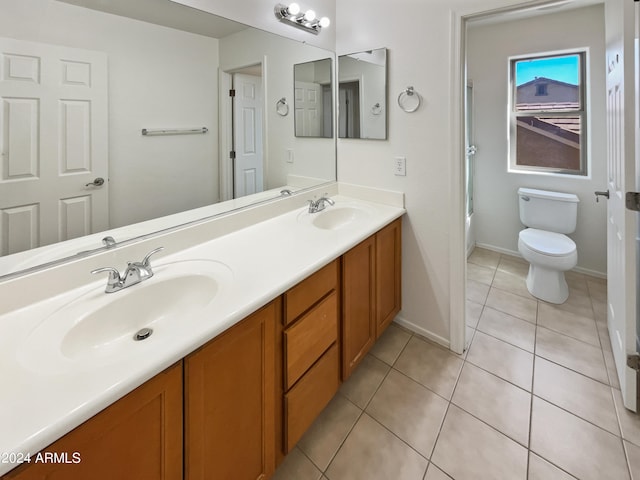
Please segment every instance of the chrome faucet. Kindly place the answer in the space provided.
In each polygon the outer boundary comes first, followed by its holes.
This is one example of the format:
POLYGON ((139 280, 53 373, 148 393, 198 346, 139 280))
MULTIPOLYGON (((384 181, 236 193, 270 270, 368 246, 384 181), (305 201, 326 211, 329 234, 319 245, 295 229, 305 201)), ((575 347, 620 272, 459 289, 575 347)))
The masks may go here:
POLYGON ((115 245, 116 243, 115 239, 111 236, 107 236, 102 239, 102 244, 108 248, 109 248, 115 245))
POLYGON ((149 260, 152 255, 164 249, 164 247, 159 247, 148 253, 141 262, 128 262, 126 271, 121 275, 119 271, 113 267, 102 267, 90 272, 94 274, 105 272, 109 272, 107 286, 105 290, 106 293, 112 293, 139 283, 152 277, 153 273, 149 260))
POLYGON ((321 211, 325 209, 327 204, 334 206, 335 202, 333 200, 325 196, 324 196, 315 201, 313 200, 308 200, 309 204, 309 208, 308 213, 316 213, 321 211))
POLYGON ((292 195, 292 191, 289 189, 284 189, 280 191, 280 195, 283 196, 290 196, 292 195))

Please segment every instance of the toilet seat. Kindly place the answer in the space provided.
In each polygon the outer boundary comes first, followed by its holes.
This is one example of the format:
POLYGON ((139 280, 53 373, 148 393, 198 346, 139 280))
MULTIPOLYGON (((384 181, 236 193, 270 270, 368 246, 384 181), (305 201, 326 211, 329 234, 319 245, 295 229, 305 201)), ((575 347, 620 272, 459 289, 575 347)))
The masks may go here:
POLYGON ((546 255, 556 257, 562 257, 570 255, 577 251, 575 242, 564 234, 529 228, 522 230, 519 234, 519 238, 526 247, 533 251, 542 255, 546 255))

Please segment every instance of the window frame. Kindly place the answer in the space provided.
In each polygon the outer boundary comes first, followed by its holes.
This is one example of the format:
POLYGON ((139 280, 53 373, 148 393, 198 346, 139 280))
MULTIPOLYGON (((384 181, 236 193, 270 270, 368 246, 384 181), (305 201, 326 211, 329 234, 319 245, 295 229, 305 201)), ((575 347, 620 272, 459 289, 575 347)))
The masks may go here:
POLYGON ((569 50, 512 56, 508 57, 509 67, 508 134, 508 171, 512 173, 528 173, 562 175, 567 175, 573 177, 589 177, 588 133, 589 117, 588 98, 587 91, 589 90, 587 73, 588 49, 581 48, 569 50), (516 63, 522 61, 567 56, 578 55, 579 59, 579 78, 578 91, 579 109, 575 110, 543 109, 536 110, 516 111, 517 88, 516 83, 516 63), (516 152, 517 146, 517 118, 530 116, 563 117, 580 117, 580 166, 578 170, 551 167, 524 165, 518 165, 516 152))

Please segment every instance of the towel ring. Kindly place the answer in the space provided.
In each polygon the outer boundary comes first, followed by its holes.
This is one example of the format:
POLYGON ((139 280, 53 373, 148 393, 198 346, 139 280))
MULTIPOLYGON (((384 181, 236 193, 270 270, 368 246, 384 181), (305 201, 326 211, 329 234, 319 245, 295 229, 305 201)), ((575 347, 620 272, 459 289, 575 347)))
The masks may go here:
POLYGON ((281 116, 287 116, 289 112, 289 107, 288 105, 285 97, 283 97, 277 101, 276 106, 276 112, 281 116))
POLYGON ((398 104, 401 109, 406 112, 409 113, 415 112, 421 105, 421 98, 418 92, 414 90, 414 86, 409 86, 399 94, 398 99, 398 104))
POLYGON ((377 103, 372 106, 371 111, 373 115, 380 115, 382 111, 382 107, 381 107, 380 103, 377 103))

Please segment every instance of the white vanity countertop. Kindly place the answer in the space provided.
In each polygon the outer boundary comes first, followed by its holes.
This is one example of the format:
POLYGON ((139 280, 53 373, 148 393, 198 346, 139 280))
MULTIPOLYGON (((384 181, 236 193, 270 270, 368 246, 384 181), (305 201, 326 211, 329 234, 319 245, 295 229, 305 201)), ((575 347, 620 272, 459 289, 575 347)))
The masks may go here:
MULTIPOLYGON (((106 407, 261 307, 404 213, 404 208, 339 195, 330 197, 337 203, 326 211, 353 206, 366 213, 349 224, 337 229, 323 229, 310 224, 315 218, 301 207, 267 220, 175 253, 165 250, 151 259, 155 275, 144 283, 163 281, 163 272, 169 272, 172 262, 203 259, 218 261, 227 266, 231 279, 222 283, 216 298, 195 322, 176 317, 176 322, 184 322, 178 334, 164 335, 159 330, 143 342, 131 342, 130 354, 109 357, 107 361, 69 363, 68 370, 46 360, 46 354, 39 360, 36 355, 25 355, 30 337, 44 321, 58 310, 83 295, 94 293, 102 298, 107 279, 101 277, 86 285, 0 316, 0 375, 3 393, 0 397, 0 454, 18 452, 35 454, 106 407)), ((4 474, 16 465, 0 462, 0 474, 4 474)), ((163 240, 159 238, 154 246, 161 246, 163 240)), ((124 290, 109 295, 125 295, 124 290)))

